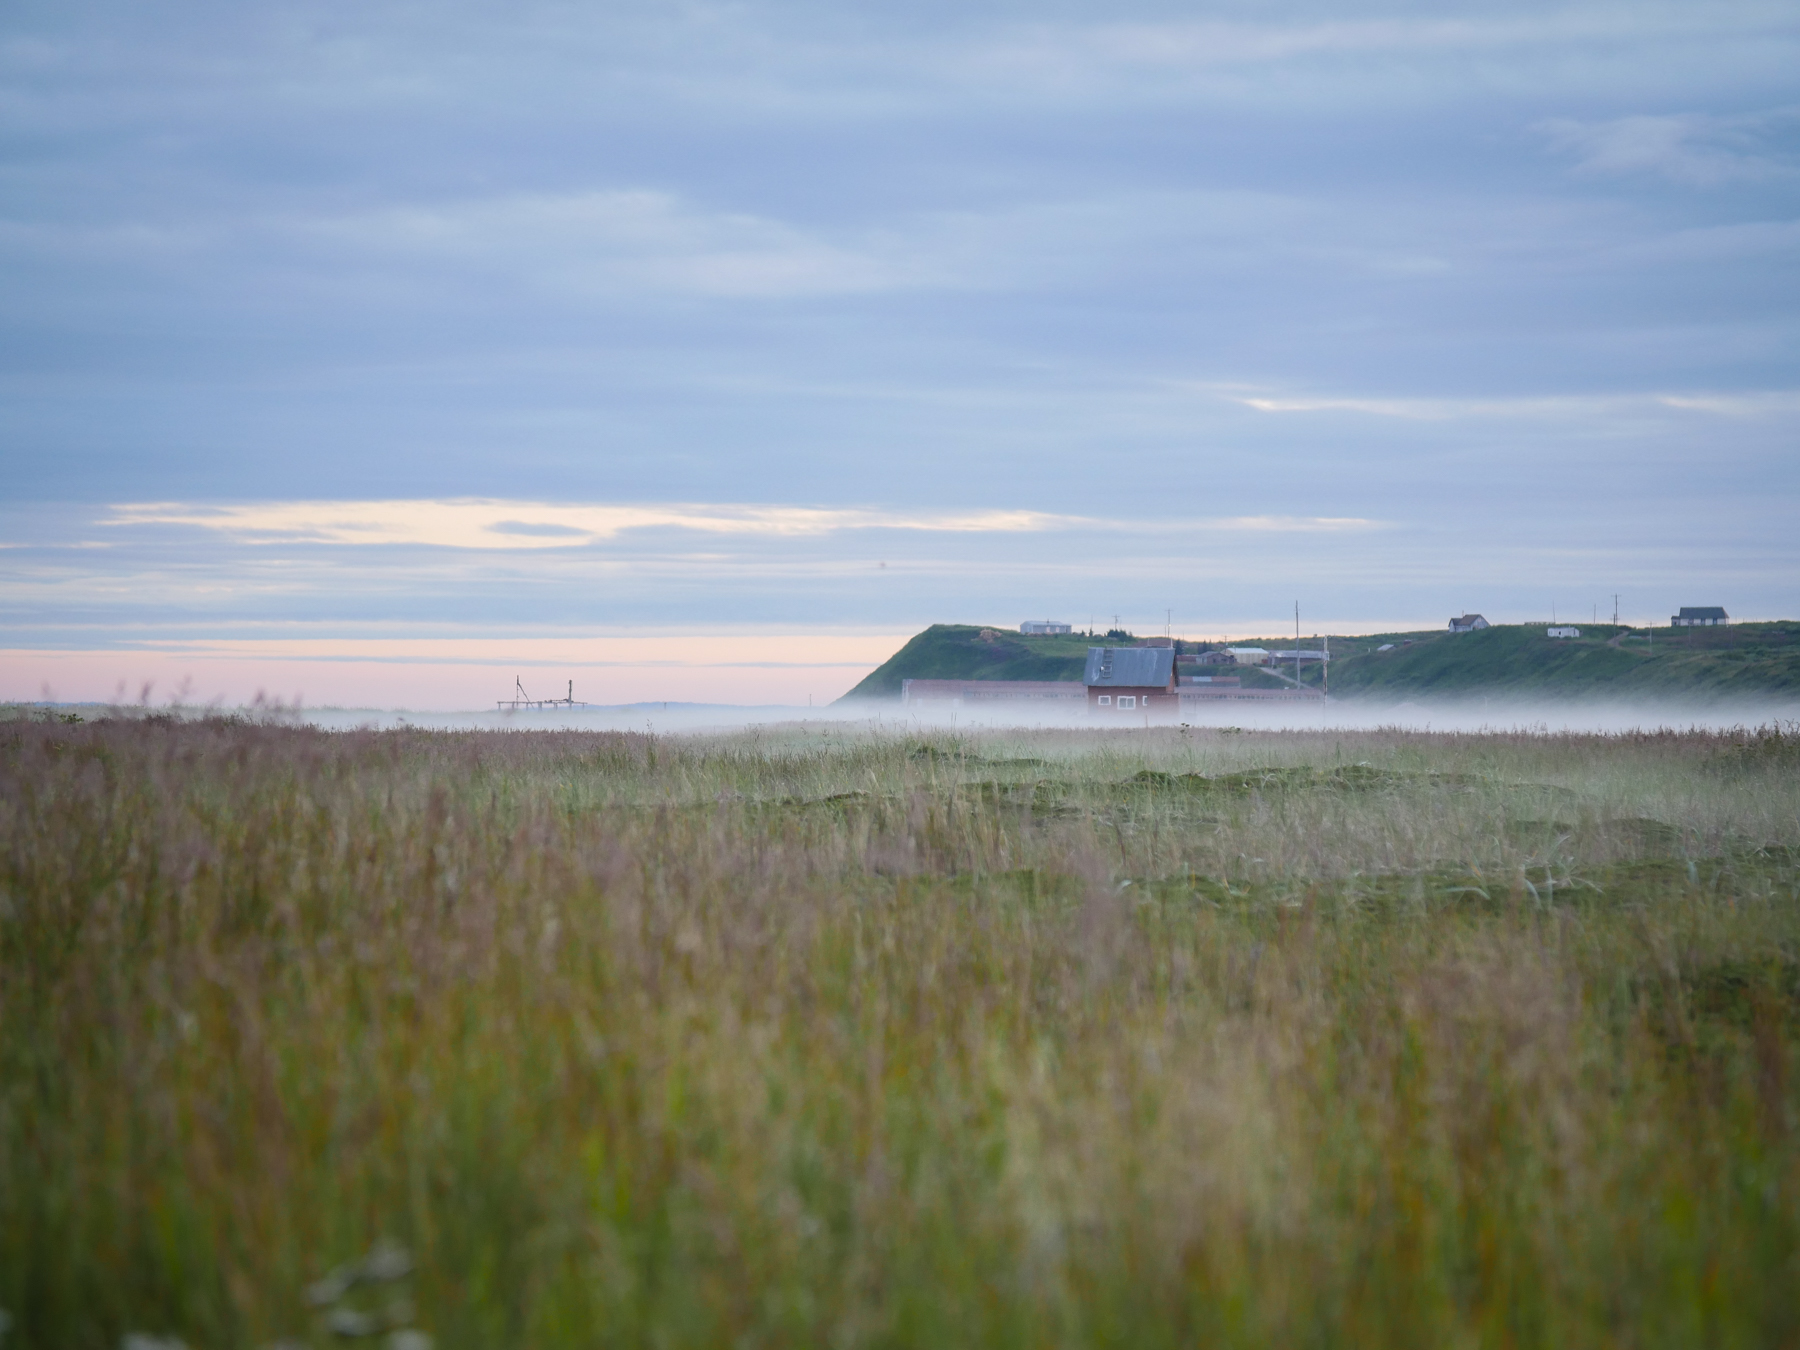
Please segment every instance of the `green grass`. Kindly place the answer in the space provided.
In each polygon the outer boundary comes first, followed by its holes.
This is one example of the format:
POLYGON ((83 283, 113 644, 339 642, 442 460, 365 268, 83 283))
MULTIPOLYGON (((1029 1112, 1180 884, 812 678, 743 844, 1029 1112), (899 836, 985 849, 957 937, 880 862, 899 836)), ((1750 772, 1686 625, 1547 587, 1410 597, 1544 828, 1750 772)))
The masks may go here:
MULTIPOLYGON (((1581 639, 1546 638, 1543 626, 1499 625, 1467 635, 1440 631, 1332 637, 1331 694, 1344 699, 1392 699, 1424 696, 1544 698, 1664 698, 1689 702, 1800 696, 1800 622, 1740 624, 1727 629, 1644 630, 1580 623, 1581 639)), ((1079 635, 1040 637, 963 625, 932 625, 845 695, 848 700, 897 697, 905 678, 1039 680, 1080 680, 1089 643, 1104 641, 1079 635)), ((1286 682, 1251 667, 1231 668, 1252 688, 1286 688, 1286 682)), ((1235 643, 1285 651, 1293 646, 1293 637, 1235 639, 1235 643)), ((1302 665, 1302 682, 1319 684, 1318 663, 1302 665)), ((1315 650, 1321 640, 1310 636, 1301 645, 1315 650)))
POLYGON ((1080 681, 1084 670, 1088 646, 1105 639, 1091 639, 1084 635, 1024 635, 1012 630, 966 625, 936 624, 911 638, 905 646, 843 697, 847 700, 898 697, 904 678, 1080 681))
POLYGON ((154 719, 0 725, 0 1291, 13 1347, 104 1347, 135 1331, 208 1347, 328 1344, 334 1311, 424 1329, 442 1346, 1770 1346, 1800 1341, 1800 747, 1785 735, 1509 736, 1171 731, 988 733, 914 741, 840 727, 687 738, 565 733, 357 733, 154 719), (309 1304, 308 1287, 388 1240, 412 1253, 412 1273, 309 1304))
POLYGON ((1581 639, 1551 639, 1541 626, 1499 625, 1471 633, 1394 634, 1332 641, 1331 694, 1341 698, 1475 695, 1526 698, 1666 698, 1688 702, 1775 697, 1800 698, 1800 623, 1741 624, 1729 629, 1634 630, 1608 625, 1579 624, 1581 639), (1387 642, 1409 644, 1385 653, 1375 649, 1387 642))

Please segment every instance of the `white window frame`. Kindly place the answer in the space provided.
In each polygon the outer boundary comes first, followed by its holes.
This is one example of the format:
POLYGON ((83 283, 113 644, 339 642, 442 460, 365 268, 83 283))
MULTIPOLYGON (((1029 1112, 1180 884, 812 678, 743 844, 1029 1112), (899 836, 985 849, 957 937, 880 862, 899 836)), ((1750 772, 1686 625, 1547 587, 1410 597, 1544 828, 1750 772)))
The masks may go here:
POLYGON ((1100 694, 1097 700, 1099 706, 1104 707, 1111 707, 1112 699, 1110 695, 1100 694))
POLYGON ((1136 696, 1118 696, 1117 705, 1121 710, 1131 710, 1136 708, 1136 696))

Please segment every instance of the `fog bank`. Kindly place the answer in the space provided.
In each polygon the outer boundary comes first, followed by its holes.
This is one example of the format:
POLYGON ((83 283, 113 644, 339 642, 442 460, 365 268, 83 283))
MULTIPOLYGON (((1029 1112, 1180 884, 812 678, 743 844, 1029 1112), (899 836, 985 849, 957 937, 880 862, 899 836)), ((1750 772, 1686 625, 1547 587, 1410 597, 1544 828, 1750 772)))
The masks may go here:
POLYGON ((852 726, 897 734, 965 728, 1042 728, 1122 730, 1180 725, 1251 730, 1346 729, 1519 733, 1597 732, 1610 733, 1692 729, 1715 730, 1800 721, 1800 702, 1789 700, 1745 700, 1728 703, 1630 702, 1514 702, 1442 699, 1383 704, 1334 701, 1310 705, 1228 702, 1183 712, 1176 722, 1123 714, 1090 716, 1084 709, 1048 709, 1036 704, 985 704, 979 707, 919 706, 869 702, 826 707, 701 705, 675 703, 526 711, 412 712, 401 710, 331 709, 298 710, 291 715, 309 724, 333 730, 410 727, 450 730, 524 730, 647 731, 659 734, 726 731, 757 726, 795 725, 852 726))

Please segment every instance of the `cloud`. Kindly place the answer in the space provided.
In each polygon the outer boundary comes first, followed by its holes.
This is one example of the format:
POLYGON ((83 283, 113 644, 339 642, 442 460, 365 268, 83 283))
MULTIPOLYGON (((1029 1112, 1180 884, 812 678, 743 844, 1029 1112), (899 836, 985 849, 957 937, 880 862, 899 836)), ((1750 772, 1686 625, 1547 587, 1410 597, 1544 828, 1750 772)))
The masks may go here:
MULTIPOLYGON (((1379 528, 1381 522, 1359 517, 1259 515, 1118 520, 1013 509, 943 512, 730 504, 574 504, 485 499, 269 502, 225 505, 186 503, 130 503, 115 505, 97 524, 114 527, 182 526, 214 533, 242 545, 419 546, 463 550, 556 550, 614 541, 631 531, 678 530, 720 537, 802 540, 858 531, 898 531, 918 534, 1007 535, 1119 531, 1134 536, 1220 532, 1328 533, 1379 528)), ((744 566, 744 559, 684 553, 677 560, 684 568, 707 562, 727 568, 744 566)))
POLYGON ((576 539, 584 540, 590 537, 588 533, 574 526, 563 524, 506 520, 493 523, 485 527, 493 533, 529 537, 576 539))
MULTIPOLYGON (((1594 539, 1593 500, 1634 522, 1604 540, 1688 540, 1681 575, 1721 578, 1748 536, 1767 605, 1792 607, 1795 550, 1779 514, 1795 500, 1794 247, 1789 113, 1744 114, 1791 99, 1799 33, 1791 0, 1529 0, 1444 7, 1227 0, 1222 4, 827 6, 804 0, 490 8, 453 0, 430 21, 411 3, 148 6, 29 6, 0 47, 0 113, 13 149, 0 245, 13 284, 0 319, 11 475, 0 556, 0 621, 38 625, 358 620, 558 624, 931 618, 1178 603, 1185 593, 1242 611, 1335 585, 1366 613, 1407 612, 1457 553, 1454 602, 1518 580, 1548 540, 1594 539), (1521 551, 1477 560, 1454 526, 1474 500, 1521 551)), ((1601 555, 1557 565, 1613 590, 1623 564, 1601 555)))
POLYGON ((817 203, 794 201, 781 211, 741 209, 754 194, 739 185, 688 194, 628 183, 564 192, 499 192, 432 199, 422 193, 368 209, 278 213, 247 208, 205 210, 185 218, 174 204, 153 222, 0 221, 0 246, 72 264, 82 276, 97 261, 149 270, 193 268, 190 298, 214 293, 230 307, 266 305, 289 286, 282 315, 368 310, 380 315, 377 332, 416 305, 441 314, 447 298, 474 296, 486 331, 515 304, 596 311, 646 297, 673 298, 685 316, 705 311, 681 302, 827 299, 956 304, 968 295, 1054 296, 1097 291, 1116 304, 1148 286, 1170 294, 1205 286, 1214 305, 1251 305, 1266 317, 1271 295, 1305 277, 1328 289, 1348 277, 1443 278, 1468 269, 1472 255, 1516 245, 1517 225, 1502 230, 1490 216, 1437 223, 1398 217, 1384 201, 1324 201, 1310 187, 1201 181, 1100 185, 1076 175, 960 200, 923 200, 878 213, 876 225, 821 220, 817 203))
POLYGON ((1653 174, 1693 186, 1712 187, 1730 182, 1793 176, 1795 168, 1761 149, 1764 134, 1777 122, 1792 120, 1795 114, 1786 110, 1747 117, 1723 117, 1692 113, 1672 115, 1637 115, 1596 122, 1553 119, 1536 124, 1555 150, 1575 156, 1577 172, 1599 175, 1653 174))
POLYGON ((1515 19, 1376 19, 1320 22, 1254 23, 1212 20, 1165 22, 1119 22, 1081 26, 1045 27, 1019 35, 1001 49, 1021 63, 1090 62, 1141 67, 1198 67, 1272 64, 1314 55, 1359 55, 1380 53, 1486 49, 1524 45, 1539 45, 1576 36, 1619 35, 1621 24, 1597 22, 1595 15, 1560 23, 1538 16, 1515 19))
POLYGON ((357 212, 303 215, 243 211, 200 218, 73 223, 0 218, 0 246, 50 257, 159 264, 203 260, 212 268, 233 257, 254 268, 276 257, 333 271, 375 269, 390 279, 396 270, 469 279, 484 275, 510 277, 540 292, 589 300, 643 293, 744 300, 859 295, 980 282, 980 269, 959 256, 957 238, 945 238, 944 221, 839 233, 839 237, 753 212, 708 209, 674 193, 634 186, 561 193, 508 193, 431 202, 405 202, 357 212))
POLYGON ((1472 59, 1502 62, 1539 80, 1558 79, 1558 66, 1582 73, 1591 88, 1595 62, 1568 62, 1567 55, 1584 50, 1612 58, 1678 48, 1699 68, 1701 50, 1713 47, 1778 49, 1792 42, 1791 14, 1761 0, 1723 0, 1710 6, 1582 4, 1497 7, 1484 14, 1475 6, 1456 16, 1357 14, 1354 6, 1321 7, 1323 13, 1308 13, 1303 5, 1258 21, 1221 17, 1169 20, 1132 18, 1128 10, 1112 21, 1023 23, 970 38, 953 48, 947 63, 956 74, 1071 90, 1118 92, 1128 82, 1138 89, 1186 85, 1233 98, 1276 90, 1283 99, 1347 93, 1359 102, 1380 88, 1385 92, 1456 80, 1472 59), (1303 67, 1311 73, 1303 91, 1269 73, 1303 67))
POLYGON ((1317 396, 1265 394, 1215 389, 1225 399, 1264 413, 1350 412, 1370 416, 1430 422, 1498 418, 1554 419, 1566 422, 1586 418, 1637 415, 1672 409, 1736 417, 1776 416, 1800 411, 1800 391, 1789 390, 1588 395, 1475 398, 1317 396))
POLYGON ((403 259, 410 265, 437 263, 515 272, 544 286, 590 294, 630 291, 661 291, 727 298, 774 298, 860 294, 942 283, 951 279, 926 256, 890 232, 837 241, 757 213, 704 210, 671 193, 641 188, 560 193, 513 194, 428 205, 411 204, 351 215, 281 223, 280 232, 365 254, 403 259))
MULTIPOLYGON (((648 294, 727 300, 879 297, 898 292, 975 292, 1064 290, 1099 283, 1111 288, 1148 260, 1165 277, 1170 247, 1194 251, 1182 270, 1223 271, 1266 252, 1301 253, 1328 267, 1353 266, 1387 275, 1442 272, 1449 263, 1393 244, 1387 219, 1359 219, 1355 238, 1334 233, 1327 248, 1314 242, 1324 214, 1301 196, 1252 189, 1146 189, 1017 196, 1005 202, 892 212, 878 228, 800 226, 764 213, 710 208, 673 193, 636 186, 558 194, 520 194, 401 205, 331 217, 248 220, 230 227, 243 248, 270 248, 320 264, 458 277, 507 276, 545 295, 585 302, 648 294)), ((80 246, 117 251, 188 246, 174 231, 99 231, 80 246)), ((76 247, 52 229, 32 236, 45 246, 76 247)))
POLYGON ((1382 528, 1382 523, 1371 519, 1356 517, 1302 517, 1262 515, 1220 519, 1208 523, 1211 528, 1222 530, 1235 530, 1258 533, 1334 533, 1377 529, 1382 528))
POLYGON ((672 529, 724 536, 805 537, 855 530, 887 530, 964 534, 1039 532, 1080 519, 1022 510, 919 512, 761 505, 620 505, 455 499, 449 500, 302 501, 215 505, 184 503, 128 503, 113 506, 100 524, 112 526, 187 526, 222 534, 246 544, 307 543, 342 545, 411 545, 480 550, 557 549, 610 540, 629 530, 672 529))
POLYGON ((1661 395, 1658 401, 1668 407, 1688 411, 1695 411, 1736 418, 1764 417, 1800 413, 1800 391, 1743 391, 1735 393, 1661 395))

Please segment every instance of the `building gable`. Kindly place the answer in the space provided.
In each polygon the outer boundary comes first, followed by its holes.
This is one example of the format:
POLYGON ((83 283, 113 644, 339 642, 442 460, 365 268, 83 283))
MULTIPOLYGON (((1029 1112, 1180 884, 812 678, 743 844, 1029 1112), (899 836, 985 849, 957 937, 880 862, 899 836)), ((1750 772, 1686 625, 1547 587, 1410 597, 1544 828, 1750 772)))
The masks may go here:
POLYGON ((1091 688, 1151 688, 1168 689, 1174 685, 1175 654, 1172 648, 1141 648, 1089 647, 1083 682, 1091 688))

